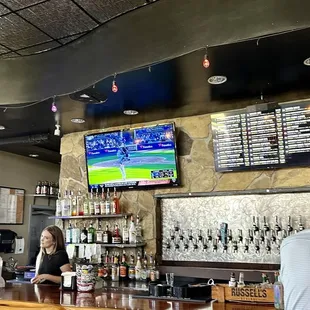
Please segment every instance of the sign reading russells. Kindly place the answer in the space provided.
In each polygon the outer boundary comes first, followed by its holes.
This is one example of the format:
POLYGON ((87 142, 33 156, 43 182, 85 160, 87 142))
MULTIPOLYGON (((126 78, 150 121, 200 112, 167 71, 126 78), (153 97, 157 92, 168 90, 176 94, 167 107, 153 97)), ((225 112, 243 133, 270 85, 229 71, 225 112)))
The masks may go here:
POLYGON ((225 289, 226 293, 225 299, 228 300, 233 300, 238 301, 236 300, 263 302, 268 302, 273 301, 273 290, 271 289, 256 287, 244 287, 242 288, 227 288, 225 289))

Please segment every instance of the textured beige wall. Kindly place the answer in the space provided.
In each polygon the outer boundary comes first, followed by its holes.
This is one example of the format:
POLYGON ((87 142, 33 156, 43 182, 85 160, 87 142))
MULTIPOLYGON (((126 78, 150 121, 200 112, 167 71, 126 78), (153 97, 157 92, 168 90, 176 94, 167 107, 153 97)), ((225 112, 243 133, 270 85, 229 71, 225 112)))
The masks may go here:
MULTIPOLYGON (((142 217, 145 238, 148 243, 147 250, 155 252, 155 206, 153 198, 153 194, 169 193, 206 192, 230 190, 260 189, 262 188, 291 187, 310 185, 309 168, 302 168, 228 173, 216 173, 214 169, 213 146, 210 119, 209 115, 196 116, 174 119, 177 128, 178 136, 178 148, 180 152, 179 160, 182 184, 182 187, 178 188, 142 191, 126 191, 121 194, 121 203, 126 211, 135 213, 139 210, 142 217)), ((77 190, 80 188, 86 191, 87 184, 83 136, 91 131, 86 132, 80 132, 67 135, 62 138, 61 149, 62 159, 60 179, 62 189, 70 189, 77 190)), ((117 127, 106 129, 106 131, 118 128, 117 127)))
MULTIPOLYGON (((3 186, 21 188, 26 190, 26 194, 34 194, 35 186, 38 180, 58 181, 59 175, 59 166, 57 165, 38 160, 0 151, 0 185, 3 186)), ((0 225, 0 229, 9 229, 16 232, 19 236, 23 236, 25 239, 25 253, 16 255, 12 254, 6 254, 0 253, 0 255, 5 260, 11 256, 18 260, 20 265, 26 264, 28 261, 28 239, 29 217, 29 205, 33 203, 33 197, 26 196, 24 207, 24 225, 0 225)))

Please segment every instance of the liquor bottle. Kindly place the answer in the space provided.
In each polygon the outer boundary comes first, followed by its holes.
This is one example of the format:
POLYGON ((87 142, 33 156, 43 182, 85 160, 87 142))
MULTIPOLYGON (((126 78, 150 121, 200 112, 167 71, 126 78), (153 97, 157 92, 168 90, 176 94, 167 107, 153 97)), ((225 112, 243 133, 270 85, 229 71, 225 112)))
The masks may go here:
POLYGON ((80 190, 79 189, 77 196, 76 195, 77 211, 79 216, 83 216, 84 214, 83 198, 83 197, 80 190))
POLYGON ((275 282, 273 286, 274 292, 274 305, 275 309, 280 309, 280 310, 284 309, 284 293, 283 286, 280 280, 280 276, 279 272, 275 272, 275 282))
POLYGON ((135 269, 134 256, 132 253, 130 256, 130 263, 128 269, 128 277, 130 280, 134 280, 135 278, 135 269))
POLYGON ((70 213, 72 216, 76 216, 78 213, 77 209, 77 205, 76 196, 75 197, 73 191, 70 191, 70 213))
POLYGON ((73 226, 72 231, 72 243, 74 244, 79 243, 81 235, 80 237, 80 235, 81 233, 79 228, 75 226, 73 226))
POLYGON ((104 188, 102 186, 102 190, 100 202, 100 214, 102 215, 106 214, 106 211, 105 198, 104 188))
POLYGON ((43 181, 45 182, 42 182, 41 190, 41 194, 46 195, 48 195, 49 190, 48 186, 48 182, 47 181, 43 181))
POLYGON ((120 278, 120 271, 119 264, 119 260, 117 255, 114 255, 114 262, 112 266, 111 276, 111 280, 114 282, 118 282, 120 278))
POLYGON ((103 241, 103 232, 102 227, 100 221, 98 227, 98 228, 96 232, 96 242, 98 243, 102 243, 103 241))
POLYGON ((237 284, 238 285, 236 286, 241 288, 245 286, 244 279, 244 273, 242 272, 240 272, 239 276, 239 280, 237 284))
POLYGON ((140 276, 142 281, 147 281, 149 277, 148 268, 148 261, 147 256, 145 251, 143 259, 143 265, 140 272, 140 276))
POLYGON ((123 251, 122 260, 121 258, 120 273, 120 280, 127 280, 128 276, 128 265, 126 261, 126 255, 125 251, 123 251))
POLYGON ((124 223, 122 237, 123 235, 123 243, 125 244, 129 244, 129 232, 127 224, 127 217, 125 217, 124 223))
POLYGON ((69 215, 70 209, 70 202, 68 196, 68 191, 65 191, 64 196, 64 198, 62 200, 62 216, 69 216, 70 214, 69 215))
POLYGON ((235 274, 236 273, 232 272, 230 278, 229 283, 229 287, 236 287, 236 283, 235 274))
POLYGON ((72 225, 70 221, 69 224, 69 225, 67 229, 66 230, 66 243, 72 243, 72 225))
POLYGON ((59 191, 58 195, 58 199, 56 201, 56 216, 61 216, 62 214, 62 203, 61 194, 59 191))
POLYGON ((40 195, 41 193, 41 189, 42 185, 41 181, 38 181, 35 189, 35 193, 36 195, 40 195))
POLYGON ((99 215, 101 214, 100 209, 100 200, 98 194, 98 187, 96 190, 95 200, 94 198, 94 203, 95 215, 99 215))
POLYGON ((109 256, 109 252, 107 251, 106 250, 106 254, 104 258, 104 265, 103 276, 104 280, 110 280, 111 278, 111 261, 109 256))
POLYGON ((137 281, 141 280, 141 268, 142 270, 141 257, 139 251, 137 255, 137 260, 135 268, 135 278, 137 281))
POLYGON ((89 214, 91 215, 95 215, 94 202, 93 190, 91 187, 91 191, 90 196, 88 203, 89 207, 89 214))
POLYGON ((95 228, 94 228, 92 223, 91 222, 89 229, 88 227, 87 238, 87 243, 94 243, 95 241, 95 228))
POLYGON ((121 213, 120 204, 119 197, 118 199, 116 189, 114 186, 114 193, 112 203, 112 208, 113 214, 119 214, 121 213))
POLYGON ((140 219, 138 214, 136 217, 136 243, 141 243, 143 242, 142 233, 142 229, 140 219))
POLYGON ((88 195, 86 194, 83 200, 83 208, 84 216, 89 215, 89 208, 88 195))
POLYGON ((131 217, 131 221, 129 231, 129 243, 131 244, 135 244, 136 242, 136 229, 134 221, 134 217, 132 215, 131 217))
POLYGON ((118 244, 122 243, 122 240, 120 235, 119 228, 117 224, 115 224, 114 235, 113 233, 112 240, 112 244, 118 244))
POLYGON ((156 272, 155 263, 152 253, 150 253, 149 264, 149 273, 150 281, 155 281, 157 280, 156 276, 156 272))
POLYGON ((107 224, 106 226, 106 229, 103 234, 103 243, 107 244, 111 244, 112 242, 112 235, 110 231, 109 232, 109 228, 107 224))
POLYGON ((81 232, 81 243, 87 243, 87 237, 88 233, 87 231, 85 223, 81 232))
POLYGON ((105 203, 105 207, 106 211, 105 214, 111 214, 111 199, 109 191, 109 187, 107 190, 107 191, 105 203))

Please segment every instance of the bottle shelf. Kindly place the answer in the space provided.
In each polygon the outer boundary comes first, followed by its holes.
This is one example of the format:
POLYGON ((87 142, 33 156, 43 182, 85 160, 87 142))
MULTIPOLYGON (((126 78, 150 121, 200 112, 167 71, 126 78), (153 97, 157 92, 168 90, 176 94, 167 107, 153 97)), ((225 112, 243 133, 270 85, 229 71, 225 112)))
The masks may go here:
POLYGON ((48 198, 57 199, 58 197, 57 195, 53 195, 39 194, 29 194, 25 196, 35 197, 48 198))
POLYGON ((49 219, 60 219, 64 220, 73 219, 90 219, 107 218, 122 218, 127 216, 128 217, 132 215, 131 213, 122 213, 120 214, 96 215, 71 216, 50 216, 49 219))
POLYGON ((145 246, 147 244, 144 242, 140 243, 132 244, 114 244, 108 243, 110 244, 102 243, 66 243, 66 245, 68 245, 72 244, 76 246, 85 245, 85 246, 89 244, 99 244, 105 247, 118 248, 136 248, 145 246))

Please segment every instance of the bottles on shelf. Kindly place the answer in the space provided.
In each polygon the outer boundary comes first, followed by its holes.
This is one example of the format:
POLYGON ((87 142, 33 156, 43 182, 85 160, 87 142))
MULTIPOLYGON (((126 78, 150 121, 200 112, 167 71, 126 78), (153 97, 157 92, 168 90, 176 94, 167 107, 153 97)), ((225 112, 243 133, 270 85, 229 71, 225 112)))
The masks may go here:
POLYGON ((107 225, 106 225, 106 229, 103 234, 103 243, 108 244, 112 243, 112 234, 109 230, 109 226, 107 225))
POLYGON ((57 196, 59 191, 59 184, 55 182, 45 181, 38 181, 36 186, 35 189, 35 194, 38 195, 48 195, 57 196))
POLYGON ((121 244, 122 242, 122 237, 121 239, 119 228, 117 224, 115 224, 114 231, 112 238, 112 244, 121 244))
POLYGON ((95 228, 94 228, 92 223, 91 223, 88 229, 87 234, 87 243, 94 243, 95 241, 95 228))
POLYGON ((131 216, 131 221, 129 231, 129 243, 131 244, 135 244, 137 242, 136 235, 136 227, 134 222, 134 218, 135 217, 131 216))

